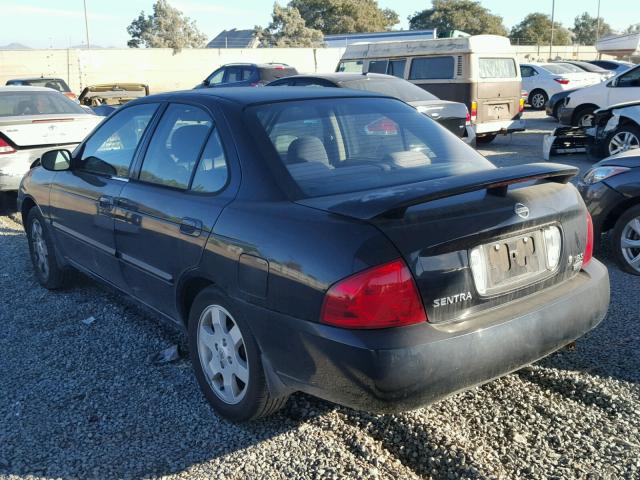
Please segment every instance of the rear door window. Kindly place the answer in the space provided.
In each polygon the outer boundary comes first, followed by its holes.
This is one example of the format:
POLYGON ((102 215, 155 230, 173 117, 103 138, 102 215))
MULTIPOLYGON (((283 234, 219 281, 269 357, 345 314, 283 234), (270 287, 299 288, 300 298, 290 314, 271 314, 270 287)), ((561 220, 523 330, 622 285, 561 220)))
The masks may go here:
POLYGON ((368 72, 373 73, 386 74, 387 70, 388 62, 388 60, 370 60, 369 63, 368 68, 368 72))
POLYGON ((143 162, 139 177, 141 181, 175 188, 184 189, 188 188, 193 171, 212 127, 213 122, 210 116, 203 110, 192 105, 172 104, 165 111, 159 124, 155 131, 147 149, 143 162))
POLYGON ((537 73, 532 67, 528 66, 520 66, 521 74, 522 78, 530 77, 536 75, 537 75, 537 73))
POLYGON ((192 181, 191 190, 200 193, 214 193, 219 191, 225 186, 228 176, 228 166, 224 150, 217 130, 214 128, 207 142, 192 181))
POLYGON ((440 56, 438 57, 432 57, 414 58, 411 63, 409 79, 414 80, 447 79, 451 79, 454 78, 454 57, 450 56, 440 56))
POLYGON ((224 83, 233 83, 242 81, 243 77, 243 73, 244 69, 240 66, 234 66, 230 67, 226 67, 225 72, 224 83))
POLYGON ((510 58, 479 58, 478 62, 479 66, 479 74, 480 78, 516 78, 517 74, 516 65, 514 59, 510 58))

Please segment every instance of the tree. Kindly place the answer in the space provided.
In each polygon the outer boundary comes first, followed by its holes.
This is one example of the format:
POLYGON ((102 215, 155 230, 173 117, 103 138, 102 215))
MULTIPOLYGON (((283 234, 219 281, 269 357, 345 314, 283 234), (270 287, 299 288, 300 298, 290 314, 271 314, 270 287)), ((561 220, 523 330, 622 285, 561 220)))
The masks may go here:
POLYGON ((591 17, 586 11, 582 15, 575 17, 573 31, 575 43, 576 42, 583 45, 591 45, 595 44, 597 38, 601 38, 612 33, 611 27, 601 18, 600 19, 599 35, 595 35, 598 28, 598 19, 595 17, 591 17))
MULTIPOLYGON (((551 27, 552 23, 549 15, 541 13, 531 13, 524 18, 522 22, 512 28, 510 35, 513 44, 548 44, 551 39, 551 27)), ((572 42, 571 33, 558 22, 554 22, 554 32, 553 41, 554 45, 570 45, 572 42)))
POLYGON ((319 30, 307 27, 304 20, 297 8, 289 6, 285 7, 281 7, 278 3, 274 3, 271 22, 267 28, 256 27, 256 31, 260 40, 262 46, 287 47, 316 47, 322 45, 324 38, 323 33, 319 30))
POLYGON ((139 15, 127 28, 127 32, 133 37, 127 43, 130 48, 138 48, 142 46, 152 48, 173 48, 175 52, 185 48, 199 48, 205 45, 207 37, 198 30, 195 23, 178 10, 170 6, 166 0, 158 0, 153 6, 153 14, 146 16, 143 10, 139 15))
POLYGON ((633 24, 628 27, 625 31, 624 33, 640 33, 640 23, 636 23, 638 24, 633 24))
POLYGON ((493 14, 478 1, 466 0, 433 0, 432 8, 417 12, 408 18, 410 29, 428 29, 437 28, 440 32, 455 30, 460 30, 473 35, 482 34, 493 34, 506 36, 508 32, 502 22, 502 17, 493 14))
POLYGON ((400 21, 398 15, 394 10, 379 8, 377 0, 291 0, 289 6, 297 9, 309 28, 313 28, 322 31, 325 35, 332 34, 363 32, 372 32, 389 30, 400 21))

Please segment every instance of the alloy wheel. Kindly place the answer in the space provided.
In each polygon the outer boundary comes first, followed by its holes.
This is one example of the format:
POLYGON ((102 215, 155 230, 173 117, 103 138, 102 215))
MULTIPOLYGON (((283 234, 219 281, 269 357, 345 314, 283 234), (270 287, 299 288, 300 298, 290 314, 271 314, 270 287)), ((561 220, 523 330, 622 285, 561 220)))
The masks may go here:
POLYGON ((219 399, 228 404, 237 404, 243 399, 247 391, 249 379, 249 366, 244 339, 238 325, 229 312, 219 305, 211 305, 202 312, 198 323, 197 344, 199 358, 206 378, 213 391, 219 399))
POLYGON ((531 100, 531 104, 533 108, 539 109, 543 108, 545 103, 545 98, 544 94, 540 93, 537 93, 532 96, 531 100))
POLYGON ((626 151, 630 149, 640 148, 640 141, 634 133, 626 131, 621 131, 612 136, 609 142, 609 151, 610 155, 612 155, 626 151))
POLYGON ((43 229, 38 219, 36 219, 32 222, 31 229, 31 239, 34 262, 36 266, 44 278, 48 278, 49 272, 48 256, 49 252, 44 238, 43 229))
POLYGON ((640 272, 640 217, 637 217, 630 220, 623 228, 620 238, 622 255, 626 262, 636 271, 640 272))

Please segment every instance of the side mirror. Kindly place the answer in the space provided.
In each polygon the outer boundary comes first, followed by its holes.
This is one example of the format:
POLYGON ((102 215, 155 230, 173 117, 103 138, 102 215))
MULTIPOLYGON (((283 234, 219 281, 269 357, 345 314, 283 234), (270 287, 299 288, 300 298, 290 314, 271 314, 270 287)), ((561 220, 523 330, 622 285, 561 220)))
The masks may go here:
POLYGON ((44 169, 51 171, 62 171, 69 170, 71 166, 71 152, 67 150, 62 149, 60 150, 51 150, 42 154, 40 161, 40 163, 44 169))

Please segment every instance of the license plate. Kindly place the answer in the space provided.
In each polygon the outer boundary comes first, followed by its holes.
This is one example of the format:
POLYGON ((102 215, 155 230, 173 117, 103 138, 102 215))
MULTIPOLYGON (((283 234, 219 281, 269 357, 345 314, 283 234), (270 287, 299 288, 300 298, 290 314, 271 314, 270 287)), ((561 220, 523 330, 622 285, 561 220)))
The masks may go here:
POLYGON ((494 118, 501 118, 509 116, 509 105, 505 103, 506 104, 501 104, 489 105, 489 115, 494 118))
POLYGON ((546 254, 542 231, 538 230, 525 234, 499 240, 482 246, 487 282, 486 295, 501 293, 534 282, 551 274, 546 266, 546 254))

